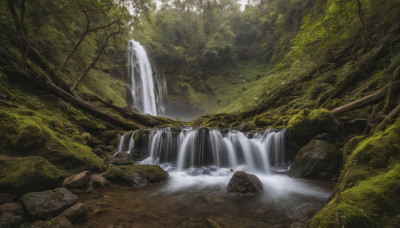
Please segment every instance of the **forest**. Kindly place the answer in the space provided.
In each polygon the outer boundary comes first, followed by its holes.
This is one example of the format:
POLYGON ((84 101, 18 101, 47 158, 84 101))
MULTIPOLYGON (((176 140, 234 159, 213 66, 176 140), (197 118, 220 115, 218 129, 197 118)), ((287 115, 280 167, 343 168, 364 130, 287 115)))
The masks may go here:
POLYGON ((366 0, 9 0, 1 0, 0 8, 0 227, 336 227, 400 227, 400 40, 400 2, 396 0, 376 1, 366 0))

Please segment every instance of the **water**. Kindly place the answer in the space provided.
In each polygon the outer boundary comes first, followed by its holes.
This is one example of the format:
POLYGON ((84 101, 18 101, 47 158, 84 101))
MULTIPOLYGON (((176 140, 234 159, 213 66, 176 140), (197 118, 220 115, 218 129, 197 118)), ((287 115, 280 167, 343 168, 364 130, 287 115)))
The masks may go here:
MULTIPOLYGON (((284 137, 284 131, 269 130, 251 135, 236 131, 231 131, 223 133, 217 129, 212 129, 204 128, 196 129, 189 127, 185 127, 178 132, 170 128, 148 130, 147 136, 147 140, 141 148, 135 148, 141 150, 142 164, 168 164, 168 170, 184 171, 193 168, 208 167, 223 168, 268 174, 275 172, 287 171, 288 166, 285 160, 284 137)), ((134 148, 134 137, 139 131, 121 137, 118 149, 119 152, 131 152, 134 148)))
POLYGON ((140 113, 154 115, 161 115, 164 110, 162 98, 166 92, 166 83, 164 78, 157 74, 153 78, 153 72, 150 60, 144 47, 134 40, 130 40, 128 44, 128 83, 130 87, 131 95, 131 107, 137 108, 140 113))
POLYGON ((160 184, 148 186, 144 188, 136 188, 114 185, 108 188, 98 189, 91 193, 80 195, 80 201, 86 203, 91 210, 86 220, 81 221, 76 225, 83 227, 210 227, 206 219, 212 218, 223 227, 288 227, 300 218, 305 221, 314 213, 323 207, 333 188, 333 182, 314 181, 291 178, 287 176, 288 164, 285 160, 284 131, 270 130, 253 134, 249 134, 237 131, 224 131, 213 129, 184 127, 186 128, 169 128, 145 130, 139 130, 122 136, 117 149, 122 152, 141 151, 141 164, 158 164, 169 173, 168 181, 160 184), (242 170, 256 175, 263 185, 263 192, 253 195, 238 195, 227 192, 228 183, 234 171, 242 170), (135 138, 142 138, 139 144, 135 145, 135 138))

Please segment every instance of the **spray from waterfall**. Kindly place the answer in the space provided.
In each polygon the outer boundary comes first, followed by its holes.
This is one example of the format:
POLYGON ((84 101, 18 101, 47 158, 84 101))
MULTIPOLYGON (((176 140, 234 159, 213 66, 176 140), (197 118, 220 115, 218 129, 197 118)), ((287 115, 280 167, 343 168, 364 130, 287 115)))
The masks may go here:
POLYGON ((134 40, 130 40, 128 44, 128 83, 130 91, 130 106, 138 109, 139 113, 154 115, 162 115, 164 111, 163 102, 163 97, 166 93, 166 83, 164 78, 153 70, 150 60, 144 47, 138 42, 134 40))

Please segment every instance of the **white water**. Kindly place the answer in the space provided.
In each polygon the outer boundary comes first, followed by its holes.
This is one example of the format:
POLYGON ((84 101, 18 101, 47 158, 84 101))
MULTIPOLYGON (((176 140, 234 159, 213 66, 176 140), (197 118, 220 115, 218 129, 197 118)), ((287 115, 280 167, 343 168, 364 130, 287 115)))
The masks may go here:
POLYGON ((137 108, 140 113, 154 115, 159 115, 163 113, 162 101, 163 93, 167 92, 166 91, 166 86, 164 78, 155 77, 155 81, 153 78, 153 72, 149 58, 145 49, 141 44, 134 40, 130 40, 128 44, 128 76, 130 84, 131 94, 132 101, 130 105, 133 107, 137 108))

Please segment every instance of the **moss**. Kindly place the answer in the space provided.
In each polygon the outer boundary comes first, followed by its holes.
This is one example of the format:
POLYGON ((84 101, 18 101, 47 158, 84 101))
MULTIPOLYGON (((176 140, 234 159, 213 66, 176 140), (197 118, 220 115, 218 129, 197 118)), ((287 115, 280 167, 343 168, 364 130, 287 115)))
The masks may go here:
POLYGON ((57 186, 59 182, 63 177, 67 176, 66 172, 55 167, 42 157, 38 156, 33 156, 21 158, 13 158, 5 156, 0 156, 0 186, 1 192, 9 192, 24 193, 34 191, 39 191, 52 188, 57 186))
MULTIPOLYGON (((389 127, 384 131, 379 132, 359 142, 357 146, 349 145, 347 149, 354 148, 348 157, 347 163, 339 178, 339 182, 335 188, 332 199, 309 223, 306 227, 397 227, 399 223, 398 216, 400 213, 400 207, 398 203, 400 199, 400 118, 397 122, 389 127)), ((360 138, 356 138, 355 141, 360 140, 360 138)), ((354 142, 349 142, 349 144, 354 144, 354 142)))
POLYGON ((168 175, 159 165, 133 165, 115 166, 110 164, 107 169, 106 174, 105 172, 105 177, 110 180, 124 183, 130 185, 134 185, 134 179, 136 175, 146 178, 149 183, 157 183, 163 181, 167 179, 168 175))
POLYGON ((336 134, 338 131, 338 121, 335 119, 330 111, 326 109, 316 109, 312 110, 304 109, 299 112, 290 119, 288 123, 287 128, 289 129, 289 133, 297 137, 310 136, 315 135, 319 133, 323 133, 328 132, 326 133, 336 134))
POLYGON ((19 152, 23 152, 26 150, 30 150, 43 146, 46 142, 46 138, 40 126, 29 124, 27 125, 21 126, 18 132, 18 134, 14 144, 16 145, 17 149, 19 152))
POLYGON ((207 221, 211 228, 221 228, 221 227, 214 219, 210 218, 208 218, 207 221))
POLYGON ((18 127, 18 120, 14 116, 7 112, 2 110, 0 110, 0 151, 8 148, 13 135, 16 134, 18 127))

